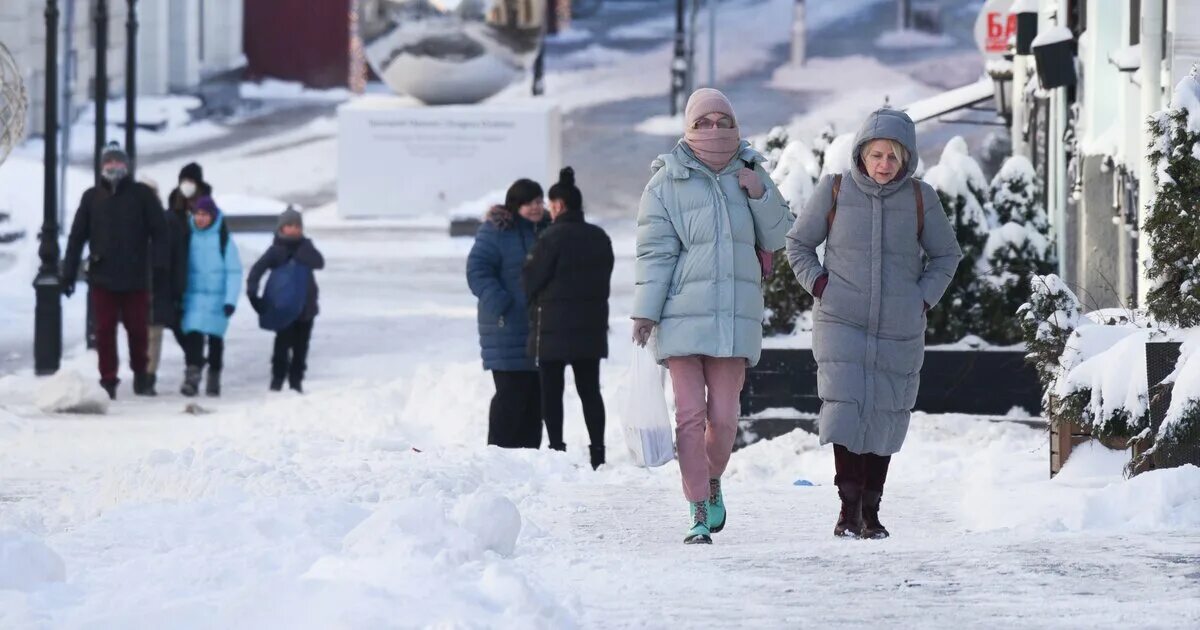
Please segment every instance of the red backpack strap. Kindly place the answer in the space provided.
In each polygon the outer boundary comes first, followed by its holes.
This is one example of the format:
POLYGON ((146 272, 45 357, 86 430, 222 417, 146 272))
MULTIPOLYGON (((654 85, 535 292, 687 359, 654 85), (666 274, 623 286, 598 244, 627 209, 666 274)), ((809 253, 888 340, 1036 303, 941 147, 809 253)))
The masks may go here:
POLYGON ((832 203, 831 208, 827 214, 827 232, 831 230, 833 224, 835 219, 837 208, 837 202, 843 177, 840 173, 834 176, 832 191, 832 203))
POLYGON ((924 205, 922 192, 919 180, 912 178, 912 183, 915 195, 917 216, 917 237, 919 241, 923 237, 923 233, 925 218, 924 205))

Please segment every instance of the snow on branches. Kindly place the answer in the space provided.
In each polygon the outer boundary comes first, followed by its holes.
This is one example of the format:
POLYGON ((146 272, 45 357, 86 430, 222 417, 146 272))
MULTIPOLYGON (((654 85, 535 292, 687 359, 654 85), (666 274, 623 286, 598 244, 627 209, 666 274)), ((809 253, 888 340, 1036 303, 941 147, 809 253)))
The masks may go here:
POLYGON ((1151 243, 1149 274, 1154 280, 1148 294, 1147 306, 1159 321, 1181 327, 1200 326, 1200 79, 1194 66, 1192 73, 1176 87, 1170 107, 1153 115, 1150 120, 1152 139, 1149 156, 1153 166, 1156 195, 1143 228, 1151 243))

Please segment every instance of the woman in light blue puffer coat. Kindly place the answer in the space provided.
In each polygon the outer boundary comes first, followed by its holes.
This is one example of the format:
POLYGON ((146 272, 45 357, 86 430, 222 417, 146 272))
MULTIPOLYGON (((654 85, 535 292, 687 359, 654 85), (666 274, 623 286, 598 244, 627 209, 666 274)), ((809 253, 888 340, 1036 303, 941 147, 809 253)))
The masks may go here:
POLYGON ((720 91, 705 88, 691 95, 685 113, 685 135, 674 150, 653 161, 653 175, 643 193, 638 216, 636 278, 633 316, 635 341, 643 346, 657 326, 657 358, 669 367, 676 399, 677 447, 685 496, 690 504, 693 519, 685 543, 711 543, 711 533, 722 530, 727 519, 719 480, 729 460, 736 435, 740 393, 747 367, 757 363, 761 352, 763 305, 762 287, 763 269, 757 250, 771 253, 783 248, 792 217, 787 204, 762 167, 763 157, 742 140, 733 107, 720 91))

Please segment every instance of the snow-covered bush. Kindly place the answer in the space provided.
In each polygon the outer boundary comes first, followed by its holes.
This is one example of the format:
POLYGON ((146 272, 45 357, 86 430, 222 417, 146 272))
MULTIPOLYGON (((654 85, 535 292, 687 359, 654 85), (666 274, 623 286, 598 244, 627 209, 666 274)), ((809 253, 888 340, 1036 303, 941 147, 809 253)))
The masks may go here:
POLYGON ((752 142, 754 148, 760 152, 766 160, 764 167, 770 173, 779 163, 779 158, 789 142, 789 135, 787 127, 777 126, 772 129, 764 136, 758 136, 752 142))
POLYGON ((940 305, 928 313, 927 340, 933 343, 953 343, 976 331, 983 318, 981 273, 984 269, 985 251, 992 222, 989 218, 987 201, 988 183, 978 163, 970 156, 966 142, 962 137, 955 137, 946 146, 937 165, 929 169, 924 178, 938 193, 942 204, 955 230, 963 255, 963 259, 940 305))
POLYGON ((1149 274, 1154 280, 1148 293, 1147 306, 1159 321, 1181 327, 1200 326, 1200 206, 1197 202, 1200 197, 1200 79, 1194 66, 1192 73, 1177 86, 1170 107, 1153 115, 1150 124, 1153 138, 1149 156, 1153 164, 1156 196, 1148 217, 1143 227, 1150 241, 1151 255, 1149 274))
POLYGON ((1036 369, 1044 392, 1049 392, 1062 371, 1059 361, 1066 347, 1067 341, 1080 322, 1081 310, 1078 298, 1056 274, 1034 276, 1032 280, 1030 300, 1017 310, 1018 318, 1028 353, 1026 359, 1036 369))
POLYGON ((1014 317, 1020 307, 1030 300, 1034 278, 1050 273, 1055 265, 1047 215, 1039 199, 1039 185, 1032 163, 1023 156, 1013 156, 1003 164, 990 186, 990 213, 1000 225, 990 231, 983 253, 980 294, 981 318, 975 332, 991 343, 1010 345, 1022 340, 1022 327, 1020 320, 1014 317))
MULTIPOLYGON (((764 284, 764 299, 766 310, 764 317, 764 333, 769 334, 792 334, 798 316, 812 308, 814 299, 799 285, 785 255, 775 255, 773 275, 764 284)), ((798 214, 813 192, 820 169, 817 152, 801 141, 793 138, 780 152, 771 176, 794 214, 798 214)))
POLYGON ((837 138, 836 131, 832 125, 827 125, 813 142, 813 152, 817 162, 819 175, 824 165, 827 151, 832 142, 837 138))

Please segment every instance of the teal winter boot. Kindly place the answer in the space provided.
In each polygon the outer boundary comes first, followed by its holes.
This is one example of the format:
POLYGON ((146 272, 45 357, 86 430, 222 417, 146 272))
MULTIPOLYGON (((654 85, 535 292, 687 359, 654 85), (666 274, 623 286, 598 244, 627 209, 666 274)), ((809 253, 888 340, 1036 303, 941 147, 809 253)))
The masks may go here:
POLYGON ((711 533, 707 524, 709 519, 708 512, 708 501, 702 501, 690 503, 690 511, 693 521, 693 525, 684 540, 685 544, 712 544, 711 533))
POLYGON ((707 526, 713 534, 721 532, 725 526, 727 514, 722 492, 721 487, 721 480, 718 478, 710 480, 710 493, 707 505, 707 526))

